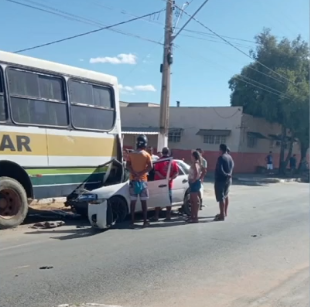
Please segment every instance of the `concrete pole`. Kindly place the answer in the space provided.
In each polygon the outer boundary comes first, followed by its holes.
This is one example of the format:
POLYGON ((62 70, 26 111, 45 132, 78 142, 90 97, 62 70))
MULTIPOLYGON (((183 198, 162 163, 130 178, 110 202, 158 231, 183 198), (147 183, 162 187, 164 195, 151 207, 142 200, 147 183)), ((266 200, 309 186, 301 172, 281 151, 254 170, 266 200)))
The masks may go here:
POLYGON ((168 144, 169 120, 170 94, 170 83, 172 58, 172 49, 173 19, 173 12, 174 0, 167 0, 166 11, 165 32, 164 47, 163 58, 163 62, 161 66, 162 79, 161 94, 160 106, 159 131, 158 140, 157 151, 161 151, 164 146, 165 148, 168 144))

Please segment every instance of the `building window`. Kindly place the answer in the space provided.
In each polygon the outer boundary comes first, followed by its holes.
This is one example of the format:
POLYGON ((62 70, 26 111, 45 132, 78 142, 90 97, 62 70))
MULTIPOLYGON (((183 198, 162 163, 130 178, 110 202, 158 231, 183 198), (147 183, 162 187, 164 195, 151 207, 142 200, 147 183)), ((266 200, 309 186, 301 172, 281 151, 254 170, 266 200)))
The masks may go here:
POLYGON ((9 86, 9 91, 12 113, 12 118, 15 123, 48 126, 57 126, 64 127, 68 125, 68 115, 67 104, 65 96, 65 88, 64 81, 62 78, 55 76, 42 74, 31 71, 9 68, 7 71, 9 86))
POLYGON ((225 144, 226 142, 226 137, 224 136, 207 135, 206 135, 204 135, 203 138, 203 142, 207 144, 225 144))
POLYGON ((181 131, 172 131, 168 133, 168 142, 177 143, 179 143, 181 139, 181 131))
POLYGON ((115 115, 114 103, 112 90, 108 87, 96 85, 81 81, 69 80, 69 89, 73 126, 80 129, 101 130, 110 130, 114 127, 115 115))
POLYGON ((255 148, 257 144, 257 138, 253 136, 247 136, 247 147, 251 148, 255 148))

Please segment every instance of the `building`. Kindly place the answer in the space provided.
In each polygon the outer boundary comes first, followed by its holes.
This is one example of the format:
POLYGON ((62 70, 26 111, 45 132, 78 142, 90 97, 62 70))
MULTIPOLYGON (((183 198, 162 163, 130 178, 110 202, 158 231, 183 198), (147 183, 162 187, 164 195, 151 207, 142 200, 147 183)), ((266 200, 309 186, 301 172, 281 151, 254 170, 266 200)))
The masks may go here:
MULTIPOLYGON (((238 173, 248 173, 255 172, 259 166, 265 166, 265 159, 270 150, 272 150, 276 166, 278 165, 280 149, 279 136, 281 132, 281 127, 276 124, 271 124, 262 119, 255 118, 247 114, 244 114, 242 107, 171 107, 169 123, 170 127, 169 132, 168 143, 174 157, 180 159, 190 160, 191 151, 198 147, 203 149, 204 155, 208 162, 208 170, 214 170, 216 161, 219 154, 219 143, 225 143, 230 147, 232 155, 235 161, 235 171, 238 173)), ((159 104, 149 104, 129 103, 121 107, 121 115, 123 139, 124 148, 134 148, 136 136, 140 134, 144 134, 148 135, 149 145, 156 149, 159 129, 159 104)), ((297 143, 294 147, 294 152, 299 153, 297 143)))

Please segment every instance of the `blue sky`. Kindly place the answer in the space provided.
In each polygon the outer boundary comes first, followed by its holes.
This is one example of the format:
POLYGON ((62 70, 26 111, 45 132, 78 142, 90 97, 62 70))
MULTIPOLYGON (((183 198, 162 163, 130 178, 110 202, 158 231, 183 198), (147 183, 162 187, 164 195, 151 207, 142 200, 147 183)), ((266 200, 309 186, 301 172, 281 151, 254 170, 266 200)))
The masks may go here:
MULTIPOLYGON (((162 60, 162 46, 148 41, 161 42, 163 35, 164 12, 146 20, 137 21, 115 28, 127 33, 127 35, 105 30, 94 34, 61 43, 25 52, 23 54, 106 73, 116 75, 121 85, 121 100, 139 102, 160 102, 161 75, 158 68, 162 60)), ((118 22, 164 8, 166 3, 162 0, 15 0, 23 3, 43 8, 42 4, 79 17, 77 22, 76 17, 68 18, 39 11, 2 0, 0 26, 3 30, 1 37, 1 49, 11 52, 95 29, 99 27, 118 22)), ((172 69, 171 105, 175 105, 178 99, 183 106, 229 106, 230 96, 228 81, 233 74, 239 73, 242 67, 248 63, 250 59, 224 43, 194 21, 185 29, 204 32, 208 34, 200 34, 193 32, 184 32, 175 40, 174 61, 172 69)), ((293 40, 299 33, 309 42, 309 0, 236 0, 210 0, 200 13, 195 17, 217 33, 229 37, 230 41, 246 52, 254 46, 254 36, 265 27, 271 28, 273 33, 280 38, 285 36, 293 40)), ((193 0, 186 10, 192 14, 201 4, 203 0, 193 0)), ((184 15, 179 24, 180 27, 188 18, 184 15)), ((180 6, 186 1, 175 0, 180 6)))

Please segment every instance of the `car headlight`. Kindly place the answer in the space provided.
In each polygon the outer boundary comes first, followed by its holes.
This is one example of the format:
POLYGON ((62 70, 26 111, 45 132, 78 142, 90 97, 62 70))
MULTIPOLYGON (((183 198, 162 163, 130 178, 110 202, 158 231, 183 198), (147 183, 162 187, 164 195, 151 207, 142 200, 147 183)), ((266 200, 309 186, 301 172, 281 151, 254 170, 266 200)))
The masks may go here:
POLYGON ((88 194, 83 194, 79 195, 78 200, 80 201, 87 202, 89 204, 99 204, 105 201, 107 199, 103 198, 99 198, 97 194, 87 193, 88 194))

